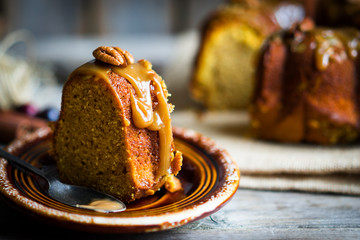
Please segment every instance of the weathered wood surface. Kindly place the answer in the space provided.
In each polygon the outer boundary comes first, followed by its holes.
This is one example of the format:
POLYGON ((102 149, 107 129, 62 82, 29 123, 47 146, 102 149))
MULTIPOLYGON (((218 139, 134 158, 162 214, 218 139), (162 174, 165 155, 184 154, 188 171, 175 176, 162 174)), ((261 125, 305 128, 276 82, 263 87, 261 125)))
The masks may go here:
POLYGON ((47 225, 22 214, 9 207, 4 202, 0 201, 0 239, 175 239, 199 240, 220 239, 360 239, 360 197, 340 195, 318 194, 291 192, 277 192, 248 190, 240 189, 226 206, 216 213, 209 217, 172 230, 154 233, 121 235, 106 235, 82 233, 47 225))

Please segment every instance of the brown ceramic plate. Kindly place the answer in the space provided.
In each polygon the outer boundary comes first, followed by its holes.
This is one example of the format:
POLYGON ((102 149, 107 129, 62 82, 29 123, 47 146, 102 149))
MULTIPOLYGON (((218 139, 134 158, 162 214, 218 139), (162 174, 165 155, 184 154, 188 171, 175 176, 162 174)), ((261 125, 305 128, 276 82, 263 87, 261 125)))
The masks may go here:
MULTIPOLYGON (((48 222, 69 228, 79 230, 96 232, 121 233, 156 231, 173 228, 207 216, 220 209, 233 195, 236 191, 239 183, 239 170, 226 151, 219 147, 211 140, 195 132, 189 130, 174 128, 175 147, 183 153, 184 159, 182 169, 178 176, 184 186, 184 191, 169 193, 163 190, 158 191, 154 196, 144 198, 127 205, 127 210, 119 213, 99 213, 89 210, 80 209, 65 205, 50 198, 47 193, 45 184, 37 177, 25 174, 14 168, 3 159, 0 159, 0 192, 12 203, 23 211, 48 222)), ((48 154, 50 146, 51 132, 47 129, 41 129, 35 133, 13 143, 7 148, 10 152, 38 167, 54 167, 54 162, 48 154)))

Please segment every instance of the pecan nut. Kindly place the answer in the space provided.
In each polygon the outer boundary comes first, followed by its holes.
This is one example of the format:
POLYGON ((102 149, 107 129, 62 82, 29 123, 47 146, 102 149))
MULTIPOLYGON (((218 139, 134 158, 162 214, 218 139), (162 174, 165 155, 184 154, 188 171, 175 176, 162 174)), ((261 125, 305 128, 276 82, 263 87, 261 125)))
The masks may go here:
POLYGON ((134 63, 134 59, 132 55, 128 52, 118 47, 101 46, 99 47, 93 51, 93 55, 96 59, 105 63, 106 63, 117 66, 125 67, 129 64, 130 64, 134 63))
POLYGON ((128 64, 133 64, 134 62, 134 57, 129 52, 118 47, 114 47, 114 49, 118 51, 123 57, 127 63, 128 64))

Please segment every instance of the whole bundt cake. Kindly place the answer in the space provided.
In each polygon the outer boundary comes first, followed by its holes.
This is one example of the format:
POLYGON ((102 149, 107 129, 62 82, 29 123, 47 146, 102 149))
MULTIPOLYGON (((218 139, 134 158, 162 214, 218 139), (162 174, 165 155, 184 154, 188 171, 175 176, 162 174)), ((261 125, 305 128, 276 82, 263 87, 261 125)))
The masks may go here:
POLYGON ((123 201, 129 202, 145 196, 154 194, 166 181, 179 172, 182 162, 181 153, 175 151, 173 142, 170 113, 174 107, 168 103, 168 94, 164 81, 152 68, 151 63, 145 60, 135 62, 131 54, 117 47, 103 47, 96 49, 93 53, 96 59, 81 66, 71 73, 63 88, 61 111, 59 120, 52 125, 53 131, 52 154, 56 161, 61 180, 68 183, 92 187, 117 197, 123 201))
POLYGON ((302 23, 298 24, 291 29, 274 35, 270 38, 262 49, 257 70, 256 85, 250 111, 252 126, 260 138, 285 142, 307 142, 325 144, 346 143, 356 140, 359 135, 359 114, 358 110, 359 99, 358 78, 359 60, 358 55, 360 36, 359 32, 354 29, 335 30, 322 28, 316 28, 311 20, 305 19, 302 23))

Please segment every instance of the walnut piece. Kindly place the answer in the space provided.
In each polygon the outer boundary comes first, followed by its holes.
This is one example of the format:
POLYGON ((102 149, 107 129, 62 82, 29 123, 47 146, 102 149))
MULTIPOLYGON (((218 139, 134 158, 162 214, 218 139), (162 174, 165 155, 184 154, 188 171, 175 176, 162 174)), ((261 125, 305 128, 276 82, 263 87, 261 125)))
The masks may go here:
POLYGON ((117 66, 125 67, 129 64, 130 64, 134 63, 134 59, 132 55, 129 52, 122 49, 118 47, 101 46, 99 47, 93 51, 93 55, 96 59, 105 63, 106 63, 117 66))

